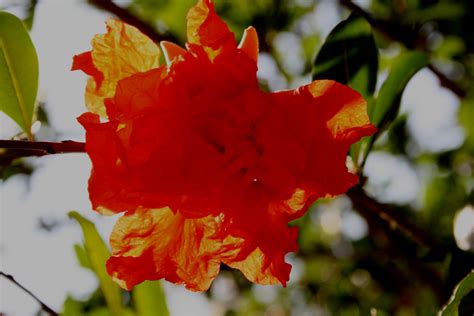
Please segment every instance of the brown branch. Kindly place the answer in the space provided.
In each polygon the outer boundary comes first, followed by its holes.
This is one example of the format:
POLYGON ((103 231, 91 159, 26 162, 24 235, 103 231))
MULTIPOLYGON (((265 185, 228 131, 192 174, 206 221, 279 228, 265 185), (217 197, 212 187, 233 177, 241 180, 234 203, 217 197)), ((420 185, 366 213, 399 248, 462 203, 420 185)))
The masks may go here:
MULTIPOLYGON (((415 44, 417 37, 417 35, 413 33, 399 25, 395 25, 388 22, 376 19, 370 14, 354 3, 350 0, 340 0, 341 5, 342 5, 364 18, 374 28, 387 37, 400 43, 410 49, 415 49, 417 48, 415 44)), ((455 82, 450 79, 433 65, 431 62, 428 67, 437 77, 441 86, 449 89, 459 97, 461 98, 466 96, 466 91, 455 82)))
POLYGON ((377 217, 381 220, 387 223, 392 230, 398 230, 418 244, 427 248, 434 253, 443 255, 447 253, 447 250, 443 247, 435 240, 429 236, 426 232, 422 230, 392 209, 388 206, 380 203, 366 194, 361 187, 357 186, 349 190, 346 194, 351 200, 355 208, 369 213, 377 217))
POLYGON ((179 43, 179 39, 169 33, 161 33, 157 31, 154 27, 132 13, 128 10, 114 3, 110 0, 88 0, 88 2, 98 8, 111 13, 123 21, 138 28, 141 32, 145 34, 149 37, 155 42, 159 42, 164 40, 169 41, 176 43, 179 43))
POLYGON ((0 140, 0 149, 7 149, 9 155, 16 154, 17 157, 34 156, 41 156, 53 154, 72 153, 78 153, 85 152, 85 144, 81 142, 70 141, 54 142, 21 141, 19 140, 0 140))
POLYGON ((42 301, 29 290, 15 280, 13 276, 0 271, 0 275, 4 277, 17 286, 30 296, 40 304, 42 309, 50 315, 53 316, 57 316, 58 314, 46 304, 42 301))

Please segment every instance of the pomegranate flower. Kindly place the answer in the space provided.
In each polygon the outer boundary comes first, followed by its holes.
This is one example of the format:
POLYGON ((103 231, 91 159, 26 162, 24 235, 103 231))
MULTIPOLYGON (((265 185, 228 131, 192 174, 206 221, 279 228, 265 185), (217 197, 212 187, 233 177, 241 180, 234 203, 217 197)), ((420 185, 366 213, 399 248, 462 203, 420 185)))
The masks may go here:
POLYGON ((222 263, 239 270, 251 281, 260 284, 287 284, 291 267, 284 259, 286 253, 297 251, 297 228, 288 226, 289 222, 303 215, 313 200, 343 193, 358 181, 357 176, 348 172, 345 162, 350 145, 375 131, 368 118, 364 99, 356 92, 345 86, 329 80, 315 81, 298 89, 268 93, 261 91, 257 81, 258 38, 254 27, 247 28, 239 46, 225 23, 218 17, 210 0, 199 0, 187 15, 187 49, 168 42, 160 43, 167 64, 160 65, 160 48, 134 27, 115 20, 107 21, 107 34, 94 36, 92 50, 74 57, 73 70, 79 69, 90 75, 85 96, 89 111, 78 118, 86 131, 86 148, 93 166, 89 182, 89 193, 93 208, 104 215, 123 212, 110 237, 112 255, 107 264, 108 273, 126 290, 145 280, 165 279, 194 291, 206 291, 218 273, 222 263))

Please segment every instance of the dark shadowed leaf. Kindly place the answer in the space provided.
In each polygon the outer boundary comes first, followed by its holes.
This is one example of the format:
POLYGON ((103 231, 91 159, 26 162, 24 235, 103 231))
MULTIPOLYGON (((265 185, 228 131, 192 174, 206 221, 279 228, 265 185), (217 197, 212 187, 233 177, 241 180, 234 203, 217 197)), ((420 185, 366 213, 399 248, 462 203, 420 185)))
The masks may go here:
POLYGON ((106 260, 110 257, 110 253, 101 237, 98 233, 93 223, 80 215, 79 213, 73 211, 69 213, 69 217, 75 219, 80 225, 82 229, 84 237, 84 247, 89 261, 99 280, 100 286, 111 314, 114 315, 123 315, 121 290, 109 276, 106 270, 106 260))
POLYGON ((29 0, 29 4, 26 7, 26 16, 23 22, 28 29, 29 31, 32 28, 34 21, 36 9, 38 2, 38 0, 29 0))
POLYGON ((313 79, 331 79, 348 85, 359 92, 365 97, 372 96, 375 89, 377 76, 378 64, 378 51, 372 33, 370 25, 362 18, 353 14, 348 19, 343 21, 336 26, 329 35, 318 54, 314 62, 313 72, 313 79))
POLYGON ((441 316, 459 316, 458 308, 461 302, 462 298, 472 291, 474 290, 474 269, 457 285, 447 305, 443 307, 442 311, 438 314, 441 316))
POLYGON ((38 85, 38 61, 35 49, 27 31, 22 21, 13 15, 5 12, 0 12, 0 109, 11 118, 31 137, 31 128, 38 85))
POLYGON ((164 292, 161 286, 160 281, 146 281, 134 287, 132 294, 133 303, 138 316, 168 316, 169 312, 166 304, 166 300, 164 292))

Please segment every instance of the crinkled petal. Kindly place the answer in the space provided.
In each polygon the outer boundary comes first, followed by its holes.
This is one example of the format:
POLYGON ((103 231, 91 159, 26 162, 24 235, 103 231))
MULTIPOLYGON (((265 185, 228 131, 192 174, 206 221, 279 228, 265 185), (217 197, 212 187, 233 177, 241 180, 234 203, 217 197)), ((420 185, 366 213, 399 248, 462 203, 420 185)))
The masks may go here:
MULTIPOLYGON (((91 54, 93 66, 102 73, 103 79, 101 82, 96 81, 97 76, 93 76, 96 80, 89 80, 86 89, 85 100, 90 112, 105 116, 104 98, 111 98, 114 94, 117 82, 122 79, 139 72, 143 72, 159 66, 160 51, 157 45, 150 39, 134 27, 117 20, 109 20, 107 23, 107 33, 102 35, 96 35, 92 42, 92 49, 91 54)), ((89 74, 90 67, 75 62, 73 68, 80 69, 89 74)))
POLYGON ((109 119, 119 119, 126 118, 130 119, 143 113, 158 103, 158 91, 162 82, 166 75, 166 66, 162 66, 145 72, 141 72, 125 78, 119 81, 116 87, 115 95, 110 101, 106 102, 107 112, 109 119))
MULTIPOLYGON (((366 102, 360 94, 346 86, 330 80, 320 80, 297 89, 273 93, 272 97, 275 105, 285 118, 287 125, 286 129, 300 145, 304 150, 304 155, 298 155, 300 162, 304 162, 301 171, 297 174, 299 187, 307 191, 306 195, 310 202, 319 197, 333 196, 344 192, 358 181, 358 177, 347 170, 346 163, 346 157, 350 146, 364 136, 369 136, 377 130, 369 121, 366 108, 366 102)), ((269 142, 270 150, 277 152, 281 148, 269 142)))
POLYGON ((196 291, 203 291, 208 289, 212 281, 218 274, 220 267, 221 259, 231 255, 236 252, 235 247, 240 242, 235 239, 227 239, 225 242, 216 238, 219 227, 219 218, 209 217, 197 219, 187 219, 178 213, 174 213, 168 208, 160 209, 142 209, 132 213, 128 213, 121 217, 115 226, 110 239, 112 250, 112 255, 107 264, 108 273, 126 289, 130 289, 135 285, 145 280, 154 280, 164 278, 169 281, 178 284, 184 284, 188 289, 196 291))
POLYGON ((255 248, 246 258, 240 261, 227 261, 226 264, 233 268, 240 270, 249 281, 262 285, 271 285, 280 284, 285 285, 288 280, 291 269, 291 265, 287 263, 281 258, 272 262, 266 263, 268 260, 260 248, 255 248))
POLYGON ((314 98, 319 98, 318 102, 326 105, 326 109, 322 109, 328 117, 327 126, 334 139, 348 141, 352 143, 364 136, 368 136, 374 133, 377 129, 370 122, 367 112, 367 103, 363 97, 356 91, 334 81, 328 80, 319 80, 311 83, 307 87, 314 98))
MULTIPOLYGON (((281 242, 288 245, 288 238, 269 241, 262 246, 268 249, 262 250, 257 245, 261 240, 246 240, 228 235, 224 237, 221 231, 221 217, 208 217, 196 219, 188 219, 178 213, 174 213, 168 208, 160 209, 140 209, 133 213, 127 213, 119 219, 115 226, 110 239, 113 254, 107 263, 107 270, 117 283, 127 290, 146 280, 155 280, 163 278, 175 284, 183 284, 189 289, 195 291, 206 291, 219 272, 221 262, 239 270, 251 281, 263 285, 276 284, 280 283, 285 285, 289 277, 291 266, 284 261, 285 251, 280 251, 276 243, 281 242)), ((291 230, 290 239, 292 243, 296 243, 296 232, 291 230)))
POLYGON ((236 44, 234 34, 229 29, 224 21, 216 14, 213 3, 209 0, 198 0, 197 4, 190 9, 187 16, 187 38, 192 50, 192 45, 202 46, 212 61, 216 56, 229 49, 236 49, 236 44))
POLYGON ((216 48, 216 46, 220 46, 229 36, 233 36, 227 26, 215 12, 213 3, 209 0, 198 0, 198 3, 189 10, 187 17, 187 38, 189 43, 216 48))

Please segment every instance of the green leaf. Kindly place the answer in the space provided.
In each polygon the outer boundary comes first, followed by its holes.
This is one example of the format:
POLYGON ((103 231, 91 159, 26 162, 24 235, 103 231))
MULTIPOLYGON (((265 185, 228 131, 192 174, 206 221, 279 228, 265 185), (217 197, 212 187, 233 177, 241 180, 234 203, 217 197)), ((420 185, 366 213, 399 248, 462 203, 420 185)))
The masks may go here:
POLYGON ((39 0, 29 0, 29 4, 26 9, 27 12, 25 13, 27 14, 24 20, 23 21, 28 30, 31 30, 32 28, 35 16, 36 8, 39 0))
POLYGON ((74 250, 79 263, 81 267, 88 269, 93 270, 93 269, 89 261, 86 250, 85 249, 82 245, 78 244, 75 244, 74 246, 74 250))
POLYGON ((88 259, 99 280, 100 286, 110 311, 112 315, 123 315, 121 290, 113 280, 111 279, 106 270, 106 262, 110 256, 110 253, 106 245, 101 237, 98 233, 93 223, 80 215, 79 213, 73 211, 69 213, 69 217, 74 218, 80 225, 82 229, 85 241, 84 244, 88 259))
POLYGON ((417 72, 428 64, 428 59, 424 53, 412 51, 403 54, 396 60, 392 66, 389 74, 382 86, 376 100, 375 106, 371 109, 369 109, 369 113, 371 116, 371 121, 379 130, 385 127, 394 120, 398 113, 403 92, 408 82, 417 72))
POLYGON ((63 310, 61 313, 62 316, 80 316, 82 313, 82 303, 76 300, 69 296, 68 295, 63 305, 63 310))
POLYGON ((34 108, 38 86, 38 61, 36 51, 27 31, 22 21, 13 15, 5 12, 0 12, 0 110, 11 118, 32 138, 31 131, 31 127, 34 114, 34 108))
POLYGON ((362 18, 356 15, 352 14, 349 18, 339 23, 328 36, 317 56, 314 62, 313 73, 313 79, 331 79, 347 85, 356 90, 365 97, 372 96, 376 85, 378 65, 378 51, 372 33, 370 25, 362 18))
POLYGON ((428 21, 445 20, 450 20, 462 18, 466 13, 466 9, 464 5, 460 3, 451 3, 448 1, 441 1, 431 6, 427 7, 417 10, 412 10, 407 12, 402 16, 403 24, 412 24, 416 23, 420 25, 428 21))
POLYGON ((474 269, 455 287, 453 294, 448 302, 439 313, 440 316, 459 316, 458 308, 461 302, 462 298, 474 290, 474 269))
POLYGON ((375 101, 368 103, 368 110, 371 122, 378 128, 378 132, 374 135, 362 140, 360 155, 356 158, 362 158, 362 168, 369 153, 377 137, 394 121, 398 114, 402 95, 406 86, 410 80, 417 72, 428 64, 428 58, 424 53, 416 51, 411 51, 403 54, 394 61, 389 74, 382 86, 375 101))
POLYGON ((145 281, 139 285, 135 286, 132 292, 132 296, 133 302, 138 316, 168 316, 169 312, 166 303, 165 293, 164 292, 159 281, 145 281))

